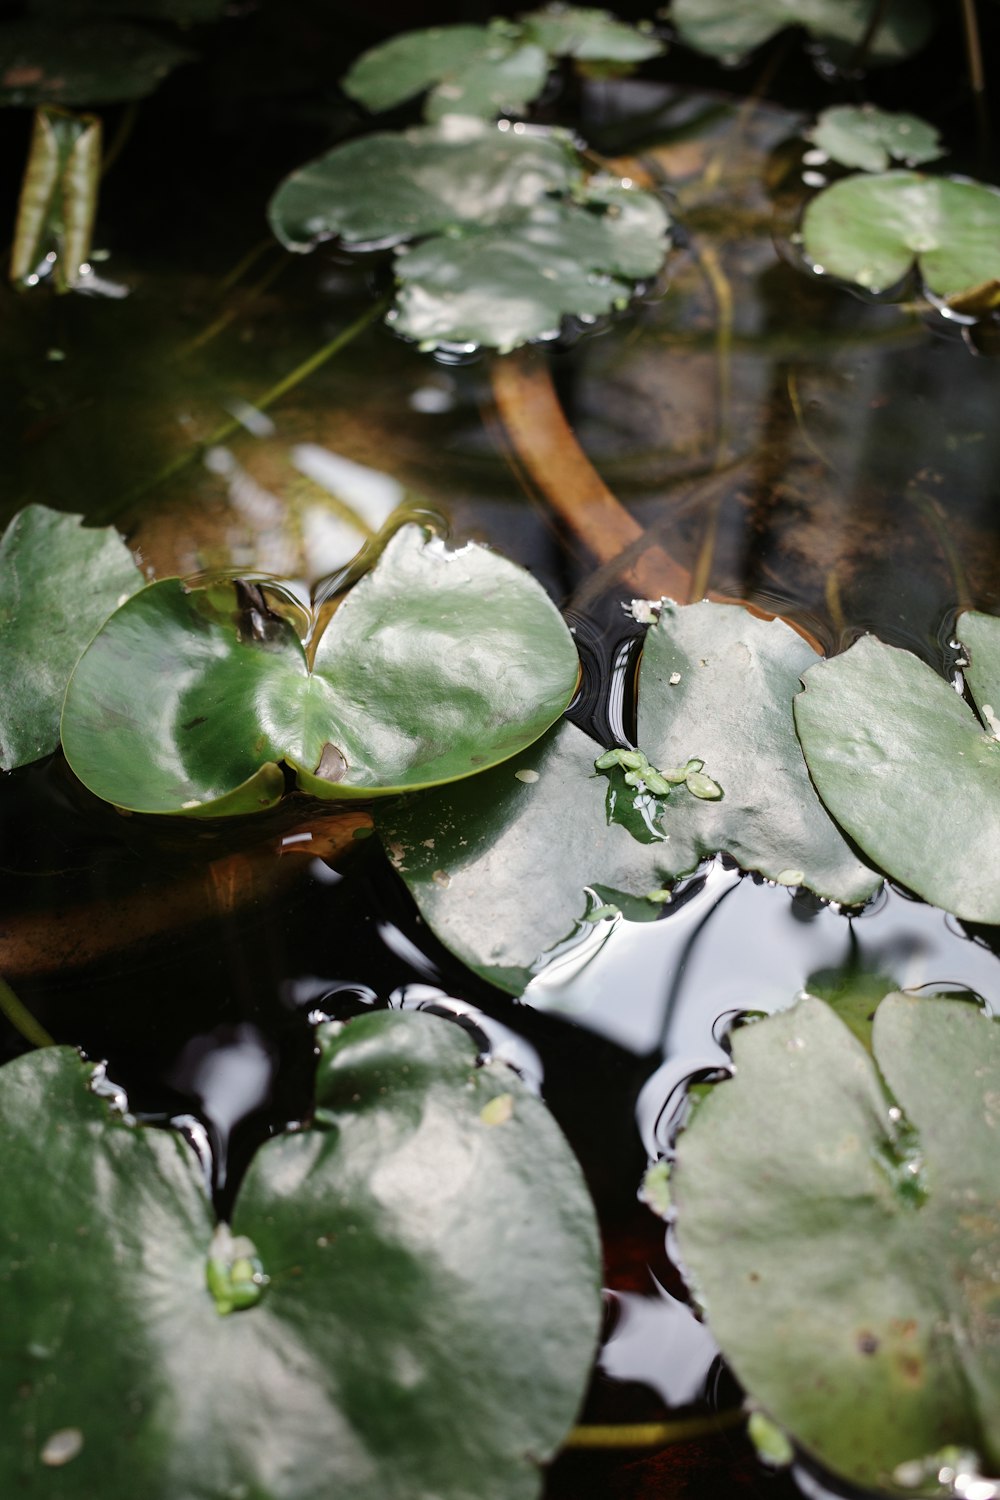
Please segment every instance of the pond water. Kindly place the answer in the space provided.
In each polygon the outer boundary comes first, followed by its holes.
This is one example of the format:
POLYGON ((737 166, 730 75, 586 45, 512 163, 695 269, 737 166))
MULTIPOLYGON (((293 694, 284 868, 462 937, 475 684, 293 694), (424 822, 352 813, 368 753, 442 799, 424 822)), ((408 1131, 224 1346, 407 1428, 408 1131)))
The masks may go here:
MULTIPOLYGON (((891 889, 856 919, 715 862, 691 879, 662 921, 596 932, 534 981, 520 1004, 474 978, 434 940, 374 839, 339 861, 309 803, 296 825, 167 830, 96 804, 57 760, 0 779, 0 972, 49 1031, 102 1060, 140 1118, 181 1126, 197 1150, 223 1212, 255 1145, 307 1111, 312 1077, 311 1016, 349 1017, 375 1005, 428 1005, 457 1012, 542 1090, 582 1163, 599 1212, 606 1252, 607 1332, 582 1422, 637 1424, 730 1410, 740 1398, 708 1334, 689 1311, 658 1220, 636 1197, 646 1162, 668 1148, 687 1080, 725 1068, 724 1028, 740 1011, 779 1008, 825 974, 883 975, 898 986, 959 987, 1000 1008, 996 942, 891 889)), ((103 193, 90 296, 3 293, 0 432, 7 474, 1 520, 32 501, 115 521, 157 576, 232 568, 311 582, 343 566, 399 504, 435 511, 456 538, 482 538, 529 568, 576 623, 590 675, 578 717, 606 741, 609 722, 629 723, 627 586, 554 516, 497 414, 488 359, 434 360, 374 324, 264 411, 260 398, 363 313, 388 273, 330 250, 297 259, 267 239, 262 206, 277 179, 355 121, 266 6, 205 39, 207 62, 142 106, 103 193)), ((917 308, 861 299, 801 269, 793 233, 804 190, 799 136, 812 76, 793 62, 783 104, 742 98, 754 79, 739 74, 730 97, 704 64, 641 82, 588 85, 580 129, 631 172, 661 189, 682 226, 664 280, 604 327, 570 329, 556 347, 526 359, 551 360, 561 401, 583 450, 646 533, 694 576, 696 587, 785 615, 832 652, 869 628, 945 670, 957 607, 1000 608, 996 474, 1000 460, 1000 361, 973 355, 960 329, 917 308)), ((793 1482, 760 1469, 738 1427, 671 1447, 567 1451, 549 1474, 549 1500, 794 1494, 793 1482)), ((7 113, 8 163, 24 149, 25 122, 7 113)), ((373 35, 342 37, 345 58, 373 35)), ((8 1027, 5 1057, 25 1045, 8 1027)))

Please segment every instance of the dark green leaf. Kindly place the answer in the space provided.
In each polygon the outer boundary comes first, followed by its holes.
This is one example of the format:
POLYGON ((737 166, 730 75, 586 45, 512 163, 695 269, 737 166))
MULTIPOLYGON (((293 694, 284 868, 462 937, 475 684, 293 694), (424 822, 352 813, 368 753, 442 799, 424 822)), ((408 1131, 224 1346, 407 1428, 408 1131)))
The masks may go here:
POLYGON ((312 1500, 333 1494, 364 1500, 431 1494, 443 1500, 519 1500, 539 1492, 540 1470, 573 1420, 587 1374, 600 1316, 597 1231, 579 1169, 546 1111, 502 1064, 477 1067, 473 1047, 461 1028, 427 1015, 382 1012, 322 1032, 315 1126, 268 1142, 252 1163, 233 1216, 235 1241, 215 1236, 196 1158, 178 1136, 127 1123, 88 1088, 90 1072, 68 1048, 23 1057, 0 1071, 0 1103, 5 1155, 0 1197, 0 1279, 5 1291, 0 1340, 0 1401, 5 1433, 0 1469, 3 1492, 106 1500, 216 1500, 241 1494, 259 1500, 312 1500), (225 1283, 248 1292, 226 1313, 225 1283))
POLYGON ((824 1003, 813 998, 735 1033, 735 1076, 701 1099, 679 1141, 671 1182, 679 1249, 712 1331, 749 1394, 812 1458, 861 1489, 898 1492, 914 1465, 951 1445, 977 1452, 987 1473, 1000 1463, 1000 1204, 998 1196, 1000 1026, 968 1002, 893 994, 880 1004, 874 1024, 874 1061, 824 1003))
POLYGON ((815 126, 805 135, 832 160, 842 165, 870 172, 885 172, 894 158, 912 166, 936 159, 943 154, 938 131, 927 122, 911 114, 885 112, 870 104, 835 106, 823 111, 815 126))
POLYGON ((125 23, 115 21, 57 25, 41 20, 0 24, 0 105, 35 106, 50 104, 71 106, 117 102, 140 98, 152 92, 173 68, 190 59, 191 53, 151 32, 125 23))
POLYGON ((52 24, 91 20, 97 17, 119 17, 148 22, 170 22, 184 25, 209 22, 219 19, 225 10, 226 0, 28 0, 28 11, 33 16, 44 17, 52 24))
MULTIPOLYGON (((848 61, 865 36, 872 13, 872 0, 755 0, 752 5, 743 0, 674 0, 670 14, 684 43, 734 66, 780 31, 792 26, 804 28, 810 35, 830 47, 839 60, 848 61)), ((930 32, 930 12, 923 0, 892 0, 869 48, 870 61, 884 63, 897 61, 922 47, 930 32)))
POLYGON ((585 186, 581 165, 570 137, 562 132, 495 127, 468 117, 451 116, 439 123, 398 134, 377 134, 346 144, 289 176, 278 190, 269 209, 273 230, 290 249, 305 250, 335 235, 351 247, 397 246, 410 239, 421 242, 397 258, 398 304, 389 316, 397 330, 425 345, 481 343, 506 350, 535 337, 555 334, 565 313, 592 318, 628 300, 634 280, 656 275, 666 253, 668 220, 657 199, 599 176, 585 186))
POLYGON ((113 528, 91 529, 82 527, 82 519, 33 504, 16 514, 0 541, 0 767, 11 769, 52 753, 58 745, 60 712, 67 683, 82 650, 115 607, 142 586, 143 580, 127 547, 113 528))
POLYGON ((848 178, 824 190, 808 205, 802 227, 804 250, 817 269, 877 292, 896 286, 915 265, 926 288, 947 298, 1000 277, 1000 191, 977 182, 930 177, 904 170, 848 178))
MULTIPOLYGON (((1000 744, 947 682, 910 653, 865 636, 846 652, 810 670, 795 706, 796 725, 813 781, 831 814, 875 864, 929 901, 968 920, 1000 923, 1000 888, 995 877, 996 850, 1000 839, 1000 744)), ((982 647, 995 646, 997 627, 965 614, 961 625, 982 647)), ((979 685, 996 682, 996 669, 987 667, 987 650, 977 649, 979 685)))
POLYGON ((349 95, 373 111, 388 109, 430 89, 424 115, 433 121, 451 113, 492 119, 499 113, 518 113, 543 90, 549 67, 548 58, 540 46, 522 39, 519 28, 498 22, 489 27, 465 25, 429 28, 399 35, 361 55, 341 82, 349 95))
POLYGON ((153 585, 114 614, 81 659, 67 691, 62 728, 64 751, 77 776, 99 796, 131 810, 213 816, 257 810, 282 794, 281 760, 297 771, 300 786, 315 796, 337 799, 381 794, 465 777, 507 758, 535 740, 563 710, 575 687, 578 665, 573 640, 549 599, 529 575, 487 549, 470 544, 451 553, 412 525, 395 534, 373 571, 357 584, 321 636, 310 668, 303 646, 285 619, 248 616, 233 585, 190 591, 177 579, 153 585))

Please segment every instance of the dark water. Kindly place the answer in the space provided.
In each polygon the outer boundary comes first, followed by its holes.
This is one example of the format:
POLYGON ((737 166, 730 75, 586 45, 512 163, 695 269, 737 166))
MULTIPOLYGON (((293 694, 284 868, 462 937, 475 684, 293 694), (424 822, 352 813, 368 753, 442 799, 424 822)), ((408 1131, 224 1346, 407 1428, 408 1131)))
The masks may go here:
MULTIPOLYGON (((962 986, 1000 1007, 1000 970, 989 940, 893 890, 855 919, 715 863, 698 874, 660 922, 618 930, 559 974, 540 975, 519 1004, 475 979, 435 942, 373 840, 332 869, 308 804, 294 826, 168 831, 93 804, 58 761, 0 779, 0 970, 50 1032, 101 1059, 139 1117, 186 1130, 224 1214, 255 1146, 309 1110, 313 1061, 310 1017, 347 1017, 373 1006, 430 1004, 451 1012, 541 1089, 581 1160, 602 1221, 608 1292, 607 1336, 582 1420, 633 1424, 732 1408, 740 1395, 689 1309, 659 1221, 635 1197, 647 1161, 667 1148, 687 1079, 725 1068, 724 1029, 741 1010, 779 1008, 826 971, 882 974, 898 986, 962 986), (208 861, 230 858, 225 900, 208 861), (131 911, 142 941, 124 941, 121 910, 131 911)), ((604 742, 629 717, 630 646, 614 567, 599 568, 507 464, 483 362, 437 363, 373 328, 262 418, 254 401, 351 319, 386 273, 328 252, 294 259, 268 243, 262 204, 282 174, 358 123, 315 64, 312 27, 329 24, 303 4, 294 26, 268 5, 205 39, 207 62, 143 107, 104 192, 98 234, 101 295, 1 294, 5 347, 0 383, 6 514, 29 500, 116 518, 157 573, 236 567, 313 580, 347 562, 363 538, 341 501, 373 529, 396 504, 429 501, 459 535, 485 538, 530 568, 575 621, 590 671, 582 713, 604 742)), ((594 86, 584 98, 584 126, 618 152, 634 147, 685 225, 666 286, 602 329, 571 332, 553 353, 561 399, 590 458, 649 533, 720 591, 788 614, 833 649, 869 627, 942 668, 958 603, 1000 608, 996 490, 1000 361, 973 357, 959 330, 905 309, 862 301, 800 272, 788 234, 801 185, 795 133, 815 75, 791 65, 783 100, 749 114, 704 88, 725 82, 704 63, 657 83, 594 86)), ((549 1500, 790 1494, 791 1480, 765 1472, 734 1428, 662 1451, 566 1452, 549 1475, 549 1500)), ((414 16, 373 5, 363 21, 339 7, 344 55, 414 16)), ((6 150, 12 183, 25 137, 24 122, 8 115, 6 150)), ((938 103, 963 121, 958 73, 938 103)), ((24 1044, 5 1031, 7 1057, 24 1044)))

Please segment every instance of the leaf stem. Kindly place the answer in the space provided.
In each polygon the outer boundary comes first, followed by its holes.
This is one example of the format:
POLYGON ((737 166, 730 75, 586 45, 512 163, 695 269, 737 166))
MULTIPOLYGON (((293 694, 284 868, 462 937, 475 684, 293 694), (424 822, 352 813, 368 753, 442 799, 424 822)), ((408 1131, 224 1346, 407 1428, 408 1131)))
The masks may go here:
POLYGON ((31 1013, 4 979, 0 976, 0 1012, 21 1036, 35 1047, 40 1048, 55 1045, 55 1040, 31 1013))
MULTIPOLYGON (((260 411, 266 410, 299 385, 351 343, 382 315, 389 305, 390 296, 386 295, 369 306, 361 315, 252 403, 260 411)), ((92 524, 106 524, 157 487, 181 473, 207 449, 224 442, 241 428, 239 420, 231 418, 217 428, 198 444, 171 460, 153 475, 128 491, 109 506, 90 518, 92 524)))
POLYGON ((565 1448, 616 1449, 662 1446, 685 1442, 704 1436, 714 1436, 718 1431, 741 1425, 747 1416, 741 1408, 704 1417, 698 1417, 655 1423, 602 1425, 592 1424, 577 1426, 571 1432, 565 1444, 565 1448))
POLYGON ((962 15, 963 31, 970 86, 973 93, 982 170, 985 176, 988 171, 991 154, 991 130, 984 64, 976 4, 976 0, 960 0, 962 15))
POLYGON ((888 11, 890 0, 874 0, 866 27, 848 64, 848 72, 858 73, 864 70, 872 47, 888 11))

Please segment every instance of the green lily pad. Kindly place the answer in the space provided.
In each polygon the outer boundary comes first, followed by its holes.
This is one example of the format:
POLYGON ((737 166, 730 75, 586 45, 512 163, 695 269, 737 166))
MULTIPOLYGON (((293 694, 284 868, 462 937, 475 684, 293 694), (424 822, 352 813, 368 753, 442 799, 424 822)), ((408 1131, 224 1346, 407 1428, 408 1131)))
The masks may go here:
POLYGON ((499 113, 519 113, 542 92, 549 70, 549 59, 542 47, 521 37, 520 29, 500 21, 490 26, 461 25, 429 28, 399 35, 361 55, 341 81, 346 93, 372 111, 389 109, 429 89, 424 115, 431 121, 452 113, 493 119, 499 113))
POLYGON ((908 652, 865 636, 846 652, 814 668, 805 678, 805 691, 795 702, 795 724, 813 781, 828 810, 874 864, 929 901, 969 921, 1000 922, 1000 891, 995 876, 995 860, 1000 834, 1000 750, 986 690, 1000 711, 996 666, 1000 645, 1000 621, 968 614, 961 617, 958 637, 975 641, 976 674, 970 683, 988 728, 943 678, 908 652))
POLYGON ((361 1500, 424 1494, 450 1499, 526 1500, 541 1489, 540 1469, 572 1423, 587 1376, 600 1318, 598 1235, 579 1168, 547 1111, 503 1064, 478 1067, 468 1035, 449 1022, 416 1013, 385 1012, 323 1029, 313 1128, 272 1139, 259 1150, 238 1197, 231 1235, 215 1233, 198 1162, 179 1136, 128 1123, 89 1088, 92 1073, 70 1049, 52 1049, 20 1059, 0 1071, 5 1161, 0 1197, 0 1401, 5 1433, 0 1470, 4 1493, 201 1500, 245 1494, 259 1500, 310 1500, 335 1493, 361 1500))
POLYGON ((0 539, 0 767, 9 770, 51 754, 59 744, 59 718, 66 686, 77 660, 95 632, 117 606, 143 586, 144 580, 127 548, 114 528, 84 528, 81 516, 63 514, 39 505, 30 505, 16 515, 0 539))
MULTIPOLYGON (((787 27, 801 27, 814 38, 828 46, 836 56, 848 59, 864 38, 872 13, 871 0, 755 0, 751 5, 742 0, 674 0, 670 13, 682 43, 732 65, 742 62, 751 52, 787 27)), ((924 0, 891 0, 870 46, 870 62, 892 63, 912 54, 925 44, 930 31, 931 14, 924 0)))
POLYGON ((141 98, 151 93, 173 68, 191 58, 190 52, 152 32, 124 22, 116 21, 60 24, 40 19, 0 24, 0 105, 21 106, 58 105, 69 106, 119 102, 141 98))
POLYGON ((751 1397, 814 1460, 863 1490, 899 1493, 915 1466, 948 1446, 973 1451, 987 1474, 1000 1466, 1000 1205, 998 1197, 1000 1026, 968 1002, 893 994, 880 1004, 874 1021, 874 1060, 823 1002, 808 996, 792 1009, 736 1031, 733 1079, 708 1089, 680 1137, 671 1183, 679 1251, 713 1333, 751 1397))
POLYGON ((505 350, 543 334, 555 334, 565 313, 594 317, 627 300, 633 281, 657 274, 667 249, 668 218, 655 197, 599 177, 587 184, 572 140, 565 132, 497 127, 454 115, 439 123, 398 134, 376 134, 348 143, 292 174, 279 188, 268 210, 273 230, 291 250, 306 250, 335 235, 349 247, 400 246, 409 239, 422 242, 396 259, 399 299, 389 317, 398 331, 423 343, 482 343, 505 350))
POLYGON ((529 745, 560 715, 575 688, 578 666, 574 643, 555 607, 528 573, 476 544, 450 552, 412 525, 394 535, 373 571, 356 585, 318 640, 311 660, 288 621, 247 604, 236 584, 189 590, 176 578, 152 585, 116 611, 81 658, 67 690, 62 723, 63 750, 75 774, 100 797, 134 811, 216 816, 255 810, 280 798, 284 785, 280 761, 293 768, 304 791, 328 799, 367 797, 467 776, 503 760, 529 745))
POLYGON ((849 904, 863 902, 879 887, 879 877, 856 858, 812 789, 793 726, 792 703, 802 672, 819 658, 800 636, 779 622, 764 622, 735 607, 705 603, 686 607, 667 606, 646 639, 639 679, 639 744, 654 767, 671 770, 679 784, 665 798, 628 785, 621 767, 594 774, 602 748, 570 723, 559 726, 522 756, 474 782, 407 799, 378 815, 382 840, 431 929, 464 963, 500 986, 519 994, 555 948, 584 931, 586 919, 605 907, 635 921, 637 901, 650 920, 663 910, 665 887, 696 868, 705 856, 724 850, 747 868, 849 904), (692 795, 686 762, 701 759, 722 797, 692 795))
POLYGON ((601 62, 632 65, 662 54, 664 45, 653 33, 649 23, 628 24, 601 9, 559 4, 552 4, 520 18, 527 35, 553 57, 571 57, 582 62, 601 62))
POLYGON ((916 266, 924 286, 942 298, 952 296, 1000 277, 1000 191, 977 182, 932 177, 901 170, 874 175, 850 177, 820 192, 807 208, 802 225, 804 251, 818 269, 876 292, 893 288, 916 266))
POLYGON ((886 112, 870 104, 858 106, 834 106, 822 112, 813 128, 805 135, 832 160, 842 165, 870 172, 885 172, 894 158, 913 166, 933 160, 944 154, 938 131, 927 122, 911 114, 886 112))

